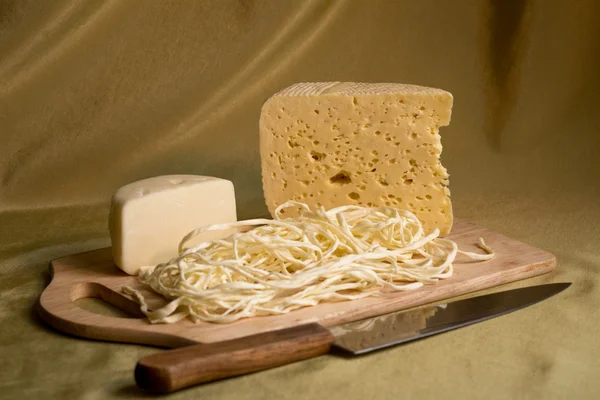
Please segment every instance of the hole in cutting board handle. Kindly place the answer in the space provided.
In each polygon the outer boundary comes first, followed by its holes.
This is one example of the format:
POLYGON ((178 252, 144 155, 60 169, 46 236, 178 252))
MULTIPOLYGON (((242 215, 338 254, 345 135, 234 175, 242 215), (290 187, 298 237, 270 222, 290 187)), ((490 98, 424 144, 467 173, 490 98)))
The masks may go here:
POLYGON ((82 282, 72 286, 71 291, 71 301, 79 307, 85 310, 96 314, 120 318, 145 318, 144 314, 140 311, 138 304, 133 301, 101 284, 94 282, 82 282))
POLYGON ((136 318, 117 307, 110 304, 99 298, 89 297, 85 298, 81 298, 73 302, 78 307, 94 314, 110 317, 117 318, 136 318))

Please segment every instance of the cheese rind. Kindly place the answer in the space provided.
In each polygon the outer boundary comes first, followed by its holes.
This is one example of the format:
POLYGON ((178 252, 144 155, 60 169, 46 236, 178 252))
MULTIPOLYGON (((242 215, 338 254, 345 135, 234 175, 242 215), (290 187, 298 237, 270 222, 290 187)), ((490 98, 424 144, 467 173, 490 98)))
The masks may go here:
MULTIPOLYGON (((142 266, 154 265, 165 262, 178 255, 178 244, 187 233, 204 225, 233 222, 237 221, 234 188, 232 182, 224 179, 192 175, 170 175, 155 177, 131 183, 119 189, 112 198, 109 220, 109 227, 112 245, 113 259, 117 266, 129 274, 137 274, 142 266)), ((195 239, 195 243, 225 237, 232 233, 228 231, 205 232, 195 239)))
POLYGON ((442 235, 449 233, 453 219, 447 172, 440 162, 441 146, 439 127, 449 125, 453 100, 452 95, 444 90, 403 84, 336 82, 298 83, 282 90, 267 100, 263 106, 259 123, 262 176, 265 199, 270 212, 287 200, 303 201, 312 207, 323 205, 326 209, 345 204, 358 204, 370 206, 388 205, 412 211, 418 216, 427 232, 439 227, 442 235))

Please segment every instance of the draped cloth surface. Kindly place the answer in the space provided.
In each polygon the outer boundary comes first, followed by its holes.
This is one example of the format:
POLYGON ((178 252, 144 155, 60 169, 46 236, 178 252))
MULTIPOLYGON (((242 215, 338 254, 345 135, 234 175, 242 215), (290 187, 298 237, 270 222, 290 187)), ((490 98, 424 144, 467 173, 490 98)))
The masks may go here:
POLYGON ((138 358, 159 350, 143 346, 97 342, 69 337, 49 329, 34 315, 33 306, 49 279, 46 265, 52 258, 109 245, 107 219, 110 196, 120 185, 155 175, 185 173, 219 176, 234 181, 240 219, 267 214, 261 189, 257 123, 262 103, 278 89, 299 81, 354 81, 411 83, 442 88, 453 93, 455 100, 451 125, 442 129, 443 163, 448 168, 455 214, 552 252, 558 257, 557 272, 502 288, 569 280, 575 284, 560 296, 517 313, 443 335, 355 359, 328 356, 180 392, 172 398, 262 399, 323 398, 332 399, 449 398, 477 399, 596 398, 600 390, 600 201, 600 3, 594 1, 490 0, 479 1, 327 0, 42 1, 2 0, 0 8, 0 398, 125 398, 142 396, 134 387, 133 368, 138 358))

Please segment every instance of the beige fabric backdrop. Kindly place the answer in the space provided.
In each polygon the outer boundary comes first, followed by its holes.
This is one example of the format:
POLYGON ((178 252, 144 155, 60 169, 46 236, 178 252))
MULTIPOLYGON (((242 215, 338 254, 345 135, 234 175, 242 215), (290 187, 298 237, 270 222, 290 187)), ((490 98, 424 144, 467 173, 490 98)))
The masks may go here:
POLYGON ((173 398, 201 397, 243 399, 275 398, 386 399, 393 398, 595 398, 600 390, 600 312, 599 266, 600 180, 600 3, 594 1, 490 0, 485 1, 317 0, 168 0, 56 1, 2 0, 0 12, 0 398, 83 398, 132 397, 140 395, 133 385, 132 370, 137 358, 157 350, 140 346, 91 342, 64 336, 41 325, 31 308, 47 281, 47 261, 63 255, 109 245, 106 224, 110 195, 124 183, 159 174, 189 173, 219 176, 234 181, 241 219, 264 214, 258 154, 257 124, 261 103, 276 90, 296 81, 339 80, 413 83, 443 88, 455 94, 452 124, 442 130, 443 160, 451 175, 451 187, 456 214, 556 253, 559 263, 556 273, 520 284, 573 280, 574 286, 563 295, 522 312, 431 339, 350 361, 330 356, 181 392, 173 398))

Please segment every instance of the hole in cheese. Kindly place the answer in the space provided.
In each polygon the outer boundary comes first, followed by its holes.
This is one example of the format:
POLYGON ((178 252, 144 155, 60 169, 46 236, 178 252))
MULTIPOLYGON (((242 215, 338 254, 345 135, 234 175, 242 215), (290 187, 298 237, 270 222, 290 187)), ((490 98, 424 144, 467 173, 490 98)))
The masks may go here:
POLYGON ((331 177, 330 180, 331 183, 341 185, 351 183, 351 179, 349 173, 345 171, 340 171, 340 172, 331 177))

